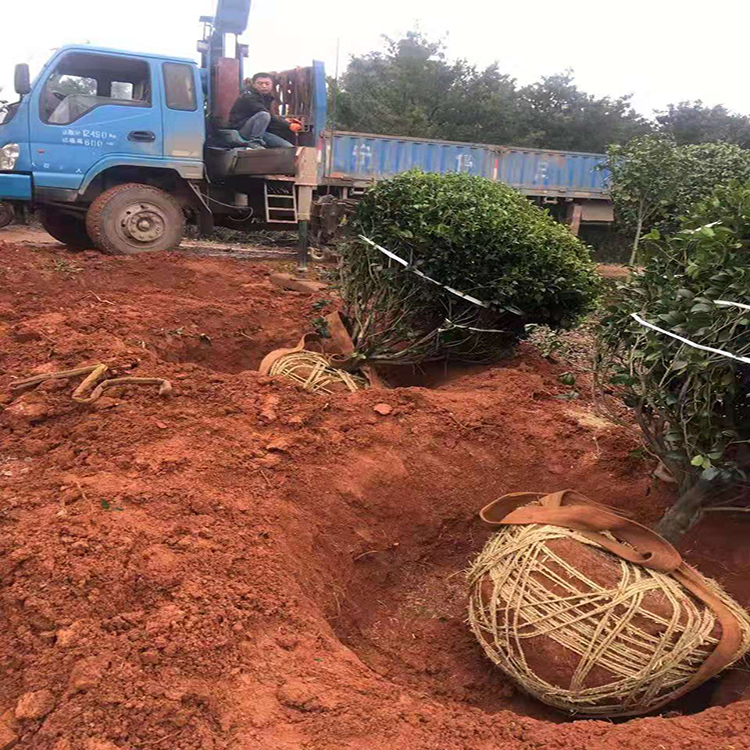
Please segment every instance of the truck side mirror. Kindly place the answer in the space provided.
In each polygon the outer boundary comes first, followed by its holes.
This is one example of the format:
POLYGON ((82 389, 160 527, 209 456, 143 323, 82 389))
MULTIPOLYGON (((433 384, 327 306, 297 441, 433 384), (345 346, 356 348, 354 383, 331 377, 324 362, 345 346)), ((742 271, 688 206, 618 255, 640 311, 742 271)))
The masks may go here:
POLYGON ((28 64, 23 63, 15 65, 14 80, 14 85, 16 93, 23 97, 31 91, 30 74, 28 64))

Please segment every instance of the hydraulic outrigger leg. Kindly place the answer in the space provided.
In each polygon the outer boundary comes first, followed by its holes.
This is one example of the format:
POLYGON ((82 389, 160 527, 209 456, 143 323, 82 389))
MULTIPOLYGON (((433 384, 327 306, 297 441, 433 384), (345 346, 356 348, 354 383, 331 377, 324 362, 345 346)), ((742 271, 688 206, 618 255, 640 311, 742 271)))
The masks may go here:
POLYGON ((313 190, 312 186, 304 185, 300 185, 298 197, 298 269, 301 273, 307 271, 309 259, 309 225, 311 217, 312 198, 313 190))

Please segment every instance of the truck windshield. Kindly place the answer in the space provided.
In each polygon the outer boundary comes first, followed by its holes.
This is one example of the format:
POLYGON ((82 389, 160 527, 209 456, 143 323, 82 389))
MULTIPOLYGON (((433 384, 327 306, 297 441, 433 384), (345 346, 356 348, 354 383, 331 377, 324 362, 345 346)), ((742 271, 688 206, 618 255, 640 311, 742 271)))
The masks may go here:
POLYGON ((57 125, 68 125, 96 107, 111 104, 147 107, 151 105, 151 90, 149 66, 147 61, 111 55, 70 52, 59 61, 47 79, 40 99, 40 116, 44 122, 57 125))

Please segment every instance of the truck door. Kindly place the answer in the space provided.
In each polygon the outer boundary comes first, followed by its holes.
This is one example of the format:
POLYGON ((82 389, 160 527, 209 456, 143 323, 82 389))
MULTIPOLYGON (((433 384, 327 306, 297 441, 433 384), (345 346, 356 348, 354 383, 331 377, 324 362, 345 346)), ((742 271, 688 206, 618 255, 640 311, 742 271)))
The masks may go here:
POLYGON ((184 161, 188 159, 202 162, 205 137, 205 120, 200 93, 200 84, 197 67, 188 63, 172 62, 161 62, 164 90, 164 105, 162 109, 164 136, 164 157, 184 161))
POLYGON ((160 92, 153 79, 158 66, 148 58, 99 52, 69 50, 63 52, 45 71, 41 85, 37 87, 30 114, 30 135, 32 170, 36 187, 78 189, 87 171, 102 159, 112 157, 114 162, 128 163, 128 157, 162 159, 163 139, 160 92))

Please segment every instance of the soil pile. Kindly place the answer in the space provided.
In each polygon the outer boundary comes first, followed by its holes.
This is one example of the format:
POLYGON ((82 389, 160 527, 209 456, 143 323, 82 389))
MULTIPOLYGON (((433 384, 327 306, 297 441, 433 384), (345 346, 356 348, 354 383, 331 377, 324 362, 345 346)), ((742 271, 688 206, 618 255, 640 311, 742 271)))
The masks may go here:
MULTIPOLYGON (((266 279, 278 266, 166 254, 154 257, 115 258, 0 243, 0 596, 0 747, 64 750, 127 750, 153 746, 181 750, 446 748, 513 749, 750 747, 750 701, 685 717, 639 719, 616 726, 604 721, 571 722, 518 693, 484 656, 466 624, 464 569, 489 536, 476 517, 477 509, 507 491, 575 489, 652 522, 671 491, 653 483, 632 434, 597 417, 584 399, 571 400, 557 368, 527 346, 503 366, 430 376, 431 389, 413 387, 329 397, 312 395, 252 371, 270 349, 294 344, 319 314, 325 293, 308 298, 276 289, 266 279), (163 400, 149 387, 117 388, 89 407, 69 398, 75 384, 54 382, 18 397, 8 391, 13 378, 105 361, 118 374, 170 378, 175 394, 163 400)), ((736 521, 737 544, 726 541, 726 519, 699 543, 707 555, 692 557, 746 606, 749 592, 739 573, 750 560, 736 521)), ((685 713, 710 705, 712 685, 695 704, 676 706, 685 713)), ((745 690, 739 679, 731 696, 745 690)))

